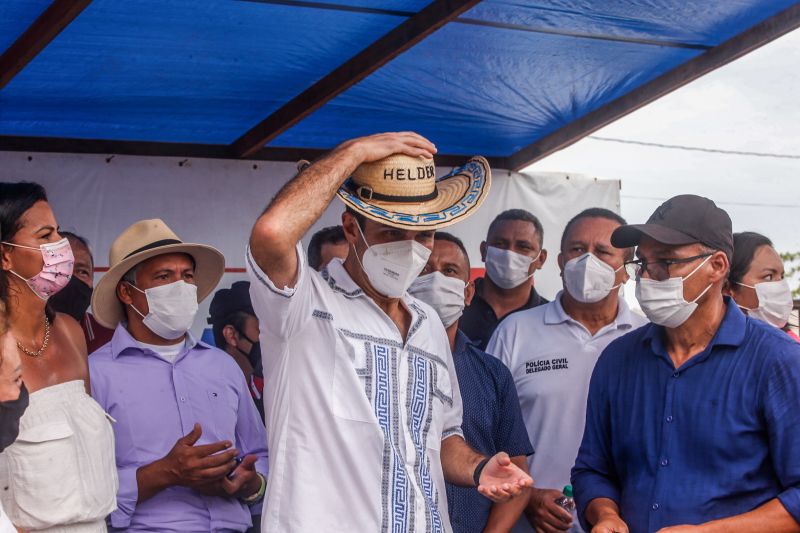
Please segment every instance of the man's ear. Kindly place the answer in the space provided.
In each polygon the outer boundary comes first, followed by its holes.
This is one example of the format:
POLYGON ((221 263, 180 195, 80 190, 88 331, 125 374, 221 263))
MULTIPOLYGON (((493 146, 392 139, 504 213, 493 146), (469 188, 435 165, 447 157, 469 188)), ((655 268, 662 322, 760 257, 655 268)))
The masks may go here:
POLYGON ((628 281, 632 279, 631 276, 628 271, 628 268, 623 263, 623 267, 621 271, 622 273, 622 277, 621 281, 623 285, 624 284, 628 282, 628 281))
POLYGON ((238 344, 239 336, 237 330, 231 325, 229 324, 223 327, 222 332, 225 342, 227 346, 236 347, 238 344))
POLYGON ((542 249, 540 254, 539 257, 535 263, 536 267, 536 270, 540 270, 543 266, 546 261, 547 257, 548 254, 546 249, 542 249))
POLYGON ((130 305, 133 301, 131 294, 132 289, 127 282, 121 281, 117 284, 116 291, 117 297, 124 305, 130 305))
POLYGON ((358 222, 352 214, 346 211, 342 213, 341 220, 344 234, 346 240, 350 246, 357 246, 357 244, 360 239, 360 235, 358 226, 358 222))
POLYGON ((482 241, 480 245, 480 249, 481 259, 485 264, 486 261, 487 245, 486 241, 482 241))
POLYGON ((475 294, 475 286, 473 281, 469 281, 465 287, 464 293, 465 299, 465 307, 469 306, 475 294))
POLYGON ((563 276, 564 267, 565 263, 562 251, 561 253, 560 251, 557 256, 557 264, 559 268, 559 274, 562 278, 563 276))
POLYGON ((713 254, 709 260, 709 263, 712 267, 712 274, 710 280, 713 284, 726 279, 729 271, 730 264, 726 254, 722 251, 718 251, 713 254))

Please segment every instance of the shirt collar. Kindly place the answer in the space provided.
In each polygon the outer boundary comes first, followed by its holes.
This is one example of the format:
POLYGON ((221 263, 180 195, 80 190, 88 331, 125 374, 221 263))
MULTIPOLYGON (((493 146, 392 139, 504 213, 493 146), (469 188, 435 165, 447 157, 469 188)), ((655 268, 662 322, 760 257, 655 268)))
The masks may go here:
MULTIPOLYGON (((344 267, 342 259, 338 258, 334 258, 328 264, 320 273, 332 289, 343 294, 348 297, 366 296, 362 288, 356 284, 344 267)), ((409 308, 418 313, 424 319, 427 314, 416 304, 416 300, 406 292, 401 298, 409 308)))
MULTIPOLYGON (((746 316, 728 296, 724 296, 723 298, 726 309, 723 319, 717 331, 704 352, 709 354, 714 346, 730 346, 737 347, 742 345, 745 339, 746 333, 746 316)), ((650 323, 650 326, 642 338, 643 342, 650 342, 653 351, 657 354, 667 354, 664 342, 665 336, 665 327, 650 323)))
MULTIPOLYGON (((535 286, 532 286, 529 298, 525 304, 519 308, 514 310, 513 312, 533 308, 545 303, 543 297, 536 291, 535 286)), ((481 287, 484 282, 484 278, 478 278, 474 280, 475 294, 473 298, 473 306, 476 302, 480 302, 483 305, 490 307, 488 303, 483 298, 481 295, 481 287)))
POLYGON ((530 295, 529 299, 527 303, 522 309, 528 309, 536 307, 544 303, 543 297, 536 291, 535 286, 532 286, 530 295))
MULTIPOLYGON (((150 353, 144 351, 135 339, 131 335, 123 323, 120 322, 114 332, 111 342, 111 346, 112 358, 115 359, 122 355, 128 355, 138 353, 150 353)), ((196 339, 189 330, 186 340, 186 352, 196 348, 203 349, 211 349, 209 345, 196 339)))
MULTIPOLYGON (((362 288, 356 284, 344 267, 342 259, 334 257, 320 273, 331 289, 342 294, 347 298, 367 297, 362 288)), ((401 298, 411 314, 412 318, 412 322, 407 337, 407 341, 410 341, 413 336, 419 329, 422 324, 427 318, 427 313, 417 304, 416 299, 411 296, 406 291, 401 298)))
POLYGON ((348 297, 357 297, 363 295, 363 291, 353 280, 344 268, 343 261, 339 258, 333 258, 321 272, 322 276, 333 290, 339 292, 348 297))
MULTIPOLYGON (((567 314, 562 305, 561 300, 563 293, 562 289, 556 296, 552 302, 546 306, 544 320, 546 325, 554 325, 566 322, 577 322, 567 314)), ((633 326, 633 320, 632 312, 623 297, 618 297, 618 310, 617 315, 612 323, 619 329, 626 329, 633 326)))
POLYGON ((477 347, 478 343, 473 341, 464 333, 459 329, 456 331, 455 344, 453 352, 454 357, 465 353, 471 347, 477 347))

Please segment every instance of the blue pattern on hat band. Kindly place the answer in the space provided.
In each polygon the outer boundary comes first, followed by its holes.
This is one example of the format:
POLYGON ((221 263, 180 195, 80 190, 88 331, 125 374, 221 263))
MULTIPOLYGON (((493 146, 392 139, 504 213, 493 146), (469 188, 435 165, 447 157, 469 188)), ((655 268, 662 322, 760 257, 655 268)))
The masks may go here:
POLYGON ((338 194, 342 199, 375 218, 398 224, 417 225, 425 225, 448 222, 468 212, 477 202, 486 185, 486 176, 484 166, 477 161, 473 160, 460 167, 455 169, 445 176, 437 179, 437 183, 465 171, 471 172, 473 177, 470 188, 459 202, 439 212, 420 214, 409 214, 393 212, 363 201, 361 198, 343 188, 339 189, 338 194))

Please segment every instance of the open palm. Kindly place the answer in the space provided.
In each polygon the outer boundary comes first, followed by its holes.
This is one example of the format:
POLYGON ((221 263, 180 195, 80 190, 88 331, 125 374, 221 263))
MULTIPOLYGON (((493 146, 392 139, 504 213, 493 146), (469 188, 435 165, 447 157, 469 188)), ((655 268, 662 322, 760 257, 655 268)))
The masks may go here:
POLYGON ((524 471, 511 462, 508 454, 501 452, 492 457, 481 472, 478 491, 485 496, 495 502, 506 501, 520 494, 522 490, 533 485, 533 479, 524 471))

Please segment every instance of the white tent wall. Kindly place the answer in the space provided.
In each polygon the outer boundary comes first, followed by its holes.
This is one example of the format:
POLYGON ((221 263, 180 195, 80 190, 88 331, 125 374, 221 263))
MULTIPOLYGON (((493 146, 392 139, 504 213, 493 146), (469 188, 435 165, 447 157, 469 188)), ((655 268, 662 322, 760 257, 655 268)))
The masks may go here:
MULTIPOLYGON (((228 269, 219 287, 226 287, 244 276, 244 251, 252 224, 269 201, 296 171, 294 163, 101 155, 0 152, 0 181, 36 181, 45 187, 60 226, 86 237, 91 242, 97 268, 108 267, 108 250, 115 237, 134 221, 147 218, 161 218, 185 241, 214 245, 225 254, 228 269)), ((492 219, 501 211, 512 208, 525 208, 540 218, 544 227, 545 247, 551 252, 544 269, 535 276, 537 290, 550 299, 561 287, 556 259, 562 230, 569 218, 588 207, 604 207, 619 213, 620 182, 562 173, 523 174, 494 169, 491 193, 480 210, 466 221, 446 229, 463 240, 469 252, 473 268, 482 268, 479 246, 492 219)), ((339 223, 343 205, 336 200, 303 240, 305 246, 313 232, 322 227, 339 223)), ((204 326, 210 298, 202 304, 194 329, 198 335, 204 326)))

